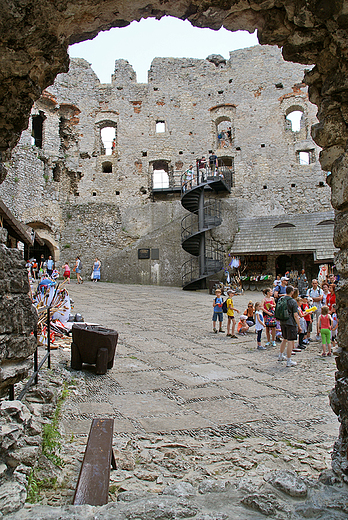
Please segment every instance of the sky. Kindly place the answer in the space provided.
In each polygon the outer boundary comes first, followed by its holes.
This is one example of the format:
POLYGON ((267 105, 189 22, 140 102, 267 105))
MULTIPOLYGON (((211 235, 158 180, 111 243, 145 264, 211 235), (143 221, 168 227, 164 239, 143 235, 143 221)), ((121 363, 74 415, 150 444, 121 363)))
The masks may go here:
POLYGON ((253 46, 258 44, 256 33, 250 34, 245 31, 230 32, 223 28, 218 31, 193 27, 189 22, 166 16, 159 20, 153 18, 143 19, 139 22, 135 21, 125 28, 117 28, 101 33, 93 39, 69 46, 69 56, 84 58, 89 62, 102 83, 110 83, 116 59, 126 59, 133 67, 137 75, 137 81, 141 83, 147 83, 147 72, 154 57, 182 57, 203 59, 212 54, 221 54, 224 58, 229 59, 229 51, 253 46))

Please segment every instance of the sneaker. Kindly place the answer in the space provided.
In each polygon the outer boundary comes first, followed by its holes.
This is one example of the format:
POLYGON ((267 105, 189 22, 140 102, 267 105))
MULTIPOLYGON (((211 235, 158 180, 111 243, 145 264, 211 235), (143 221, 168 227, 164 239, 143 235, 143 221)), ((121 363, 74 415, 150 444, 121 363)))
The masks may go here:
POLYGON ((260 350, 266 350, 266 347, 264 346, 257 346, 257 349, 260 350))
POLYGON ((237 337, 234 333, 232 336, 231 334, 231 339, 237 339, 237 337))
POLYGON ((296 348, 293 349, 293 352, 300 352, 303 350, 301 349, 296 347, 296 348))
POLYGON ((226 334, 227 337, 231 337, 231 334, 229 333, 226 334))
POLYGON ((331 351, 330 353, 329 351, 327 354, 328 357, 331 357, 332 355, 331 351))
POLYGON ((273 347, 276 347, 276 341, 273 341, 272 344, 273 347))
POLYGON ((288 367, 295 366, 298 364, 290 359, 288 359, 287 362, 286 366, 288 367))
POLYGON ((216 333, 217 333, 217 329, 213 328, 213 332, 216 333))
POLYGON ((271 345, 271 342, 266 342, 265 344, 265 348, 266 347, 271 345))
POLYGON ((293 349, 292 354, 292 355, 296 355, 296 353, 293 349))
POLYGON ((284 354, 279 354, 278 359, 278 361, 283 361, 287 360, 287 358, 285 354, 283 353, 284 354))
POLYGON ((221 329, 219 329, 220 334, 221 333, 225 333, 225 331, 221 329))
POLYGON ((297 346, 299 347, 298 348, 302 350, 306 349, 306 345, 302 344, 297 346))
POLYGON ((326 353, 322 353, 321 356, 322 357, 326 357, 326 353))
POLYGON ((317 335, 316 338, 317 341, 321 340, 321 336, 319 335, 317 335))

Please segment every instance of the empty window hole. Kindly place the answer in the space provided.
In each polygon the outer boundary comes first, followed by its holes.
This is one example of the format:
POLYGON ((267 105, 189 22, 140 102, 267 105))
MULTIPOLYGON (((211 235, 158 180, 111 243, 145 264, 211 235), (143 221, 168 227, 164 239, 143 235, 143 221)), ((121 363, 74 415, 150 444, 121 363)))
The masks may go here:
POLYGON ((265 146, 265 144, 261 144, 261 148, 264 148, 265 146))
POLYGON ((120 191, 117 191, 116 189, 115 194, 116 195, 120 195, 120 191))
POLYGON ((92 196, 96 196, 98 194, 96 192, 92 192, 92 196))
POLYGON ((240 147, 236 147, 236 150, 239 151, 242 149, 240 147))
POLYGON ((112 173, 112 163, 108 161, 109 162, 106 162, 102 163, 102 172, 105 173, 112 173))
POLYGON ((267 189, 267 185, 263 185, 263 189, 267 189))
POLYGON ((292 188, 295 188, 296 186, 295 182, 294 184, 293 182, 291 185, 292 188))
POLYGON ((322 180, 321 182, 320 180, 319 185, 321 187, 325 186, 325 184, 322 180))
POLYGON ((165 131, 165 121, 156 121, 156 133, 164 133, 165 131))
POLYGON ((147 157, 147 151, 143 151, 142 154, 143 157, 147 157))

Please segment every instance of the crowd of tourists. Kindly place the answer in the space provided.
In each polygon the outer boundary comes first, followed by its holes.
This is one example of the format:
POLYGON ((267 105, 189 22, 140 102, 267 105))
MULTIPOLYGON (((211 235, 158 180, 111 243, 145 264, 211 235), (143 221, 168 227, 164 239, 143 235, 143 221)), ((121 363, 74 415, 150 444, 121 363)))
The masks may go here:
POLYGON ((227 289, 227 300, 223 301, 221 289, 216 289, 213 304, 213 333, 225 333, 223 326, 224 313, 227 317, 227 328, 226 335, 234 339, 254 331, 257 335, 256 344, 257 350, 265 350, 280 343, 278 361, 286 361, 288 367, 295 366, 296 362, 292 360, 292 356, 301 352, 308 346, 311 341, 321 341, 322 345, 321 357, 332 356, 332 345, 337 345, 338 321, 336 307, 336 296, 335 292, 336 282, 334 275, 330 275, 319 287, 318 279, 313 279, 309 288, 300 284, 298 288, 290 285, 288 276, 277 277, 272 288, 266 288, 260 301, 255 302, 249 301, 248 306, 239 317, 238 324, 234 313, 241 314, 233 302, 234 290, 227 289), (266 343, 262 345, 263 330, 266 337, 266 343), (311 332, 315 332, 315 338, 311 337, 311 332))
MULTIPOLYGON (((45 280, 55 280, 60 277, 60 272, 50 254, 47 261, 42 253, 39 263, 34 257, 26 262, 26 267, 33 281, 38 281, 39 284, 46 284, 45 280)), ((90 278, 94 282, 100 281, 101 273, 101 263, 97 256, 93 264, 90 278)), ((72 270, 76 273, 77 284, 83 284, 82 270, 83 268, 82 262, 79 256, 77 256, 72 270)), ((71 268, 67 260, 61 267, 63 271, 63 279, 67 281, 70 285, 71 273, 71 268)))

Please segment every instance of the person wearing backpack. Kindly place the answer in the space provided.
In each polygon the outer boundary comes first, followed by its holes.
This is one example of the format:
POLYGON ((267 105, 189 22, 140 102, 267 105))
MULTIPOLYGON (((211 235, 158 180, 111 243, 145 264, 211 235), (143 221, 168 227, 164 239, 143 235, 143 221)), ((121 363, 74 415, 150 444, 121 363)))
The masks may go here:
POLYGON ((279 298, 275 310, 275 318, 280 321, 283 340, 280 346, 280 351, 278 361, 288 360, 286 366, 289 367, 296 366, 296 362, 292 361, 291 356, 294 346, 294 341, 297 340, 297 334, 302 332, 298 312, 298 303, 291 297, 294 293, 294 287, 290 285, 286 287, 286 295, 279 298), (284 352, 286 347, 287 351, 285 356, 284 352))
POLYGON ((273 292, 273 296, 276 302, 281 296, 286 294, 286 289, 289 279, 288 277, 284 276, 283 276, 280 281, 280 284, 279 284, 275 287, 273 292))
POLYGON ((233 291, 228 289, 227 294, 228 297, 226 301, 227 311, 227 333, 226 335, 232 337, 230 338, 235 339, 238 337, 235 335, 235 331, 236 321, 234 316, 234 312, 235 310, 238 314, 239 313, 238 309, 234 308, 232 299, 233 291), (232 335, 230 332, 231 326, 231 322, 232 324, 232 335))

